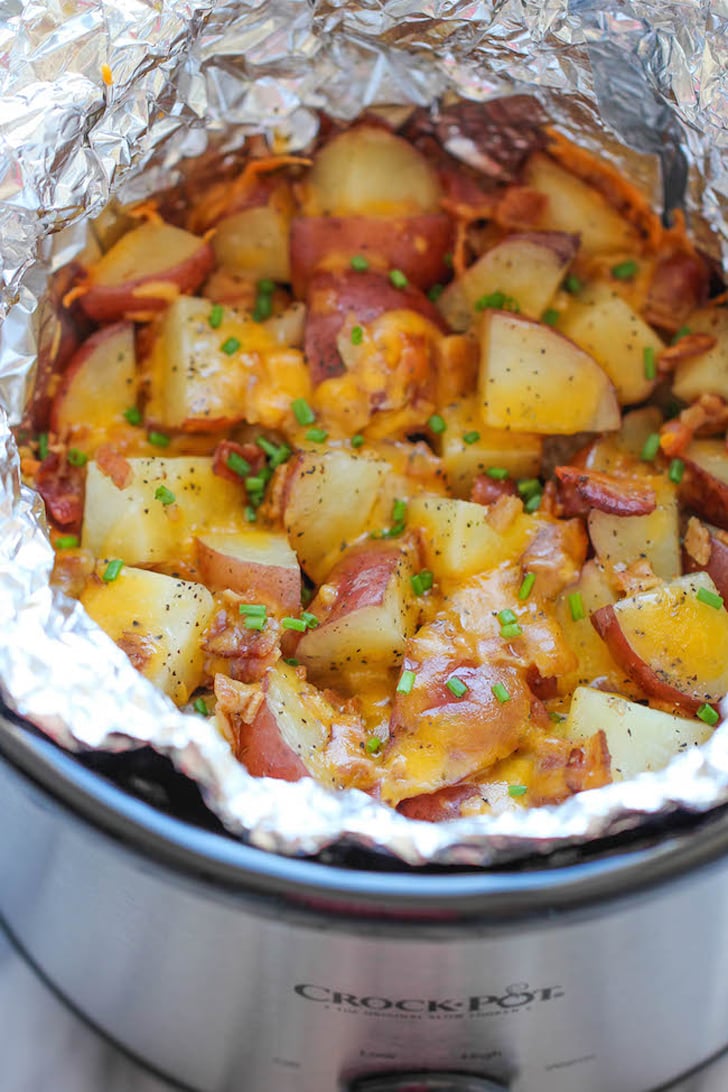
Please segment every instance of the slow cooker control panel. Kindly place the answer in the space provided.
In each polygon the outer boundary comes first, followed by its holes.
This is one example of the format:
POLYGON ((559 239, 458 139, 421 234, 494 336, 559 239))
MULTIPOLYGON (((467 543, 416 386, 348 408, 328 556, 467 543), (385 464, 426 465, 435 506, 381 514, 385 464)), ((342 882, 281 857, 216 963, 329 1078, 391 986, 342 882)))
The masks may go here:
POLYGON ((506 1086, 486 1078, 467 1074, 455 1074, 442 1072, 412 1073, 401 1072, 388 1075, 369 1076, 356 1081, 349 1086, 349 1092, 507 1092, 506 1086))

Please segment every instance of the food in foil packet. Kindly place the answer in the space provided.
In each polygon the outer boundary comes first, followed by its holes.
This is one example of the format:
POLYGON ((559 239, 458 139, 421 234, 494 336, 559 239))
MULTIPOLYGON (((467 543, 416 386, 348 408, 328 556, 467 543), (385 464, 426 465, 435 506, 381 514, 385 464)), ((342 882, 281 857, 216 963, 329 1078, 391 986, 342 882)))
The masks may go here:
POLYGON ((560 802, 575 793, 666 766, 671 757, 710 738, 728 682, 728 468, 728 312, 680 217, 667 229, 630 181, 533 115, 527 125, 511 101, 411 113, 399 130, 372 114, 345 128, 326 120, 309 158, 275 154, 258 138, 249 140, 243 159, 142 204, 102 218, 95 233, 101 247, 62 271, 54 287, 62 302, 61 324, 20 437, 23 474, 45 499, 56 555, 54 578, 176 704, 212 718, 251 774, 362 790, 413 818, 433 820, 560 802))

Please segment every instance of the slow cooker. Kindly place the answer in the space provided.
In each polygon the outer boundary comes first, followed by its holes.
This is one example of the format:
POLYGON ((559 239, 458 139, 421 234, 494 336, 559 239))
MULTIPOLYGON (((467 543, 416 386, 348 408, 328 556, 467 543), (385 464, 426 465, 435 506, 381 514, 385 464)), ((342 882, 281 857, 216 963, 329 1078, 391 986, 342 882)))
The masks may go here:
POLYGON ((11 936, 63 997, 97 1028, 161 1074, 197 1092, 646 1092, 677 1078, 723 1050, 728 1039, 728 814, 578 858, 501 871, 406 870, 382 856, 347 864, 284 858, 248 847, 218 832, 212 819, 178 818, 151 804, 153 785, 135 793, 94 770, 7 716, 0 723, 0 914, 11 936))

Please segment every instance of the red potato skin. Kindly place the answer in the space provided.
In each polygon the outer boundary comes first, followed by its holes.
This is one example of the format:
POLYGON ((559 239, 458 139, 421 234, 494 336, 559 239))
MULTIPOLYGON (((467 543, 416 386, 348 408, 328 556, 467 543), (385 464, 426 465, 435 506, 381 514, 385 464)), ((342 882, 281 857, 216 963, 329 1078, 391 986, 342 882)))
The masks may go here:
POLYGON ((685 466, 684 475, 679 487, 679 498, 681 503, 692 509, 705 519, 723 529, 728 531, 728 485, 709 473, 695 462, 686 458, 684 462, 685 466))
POLYGON ((343 374, 345 368, 337 347, 336 340, 348 313, 353 314, 360 323, 369 323, 387 311, 407 309, 418 313, 444 332, 448 332, 442 317, 428 298, 416 288, 409 284, 403 289, 395 288, 386 276, 371 272, 347 271, 339 274, 317 273, 310 282, 307 300, 307 316, 304 341, 304 350, 314 387, 327 379, 343 374))
POLYGON ((353 612, 372 606, 380 606, 384 601, 389 583, 402 556, 401 548, 382 545, 366 545, 350 550, 332 571, 326 581, 327 588, 335 587, 337 596, 329 606, 319 593, 312 602, 310 609, 317 617, 322 625, 332 623, 353 612))
POLYGON ((555 467, 555 474, 558 484, 558 500, 561 512, 566 516, 585 516, 593 509, 612 515, 625 517, 647 515, 654 511, 656 506, 656 496, 654 490, 635 481, 623 479, 604 473, 571 466, 555 467))
POLYGON ((690 313, 705 303, 708 297, 710 277, 706 263, 694 252, 680 251, 659 260, 653 273, 644 314, 647 321, 673 333, 682 326, 690 313))
POLYGON ((299 569, 245 561, 214 549, 197 538, 196 545, 199 568, 203 581, 210 590, 217 591, 228 589, 250 597, 254 602, 260 600, 274 602, 284 614, 296 615, 300 609, 301 595, 301 582, 299 569))
POLYGON ((98 330, 83 342, 70 359, 62 376, 51 407, 49 424, 52 431, 59 432, 62 424, 63 404, 76 377, 96 351, 103 348, 128 329, 128 324, 120 322, 98 330))
POLYGON ((706 564, 701 564, 684 548, 683 553, 683 568, 685 573, 704 571, 711 577, 720 595, 728 602, 728 544, 710 533, 710 558, 706 564))
POLYGON ((401 802, 397 808, 400 813, 411 819, 430 822, 436 822, 460 818, 463 804, 470 800, 481 795, 477 785, 469 784, 458 784, 437 791, 433 793, 420 795, 401 802))
POLYGON ((55 452, 51 452, 42 462, 36 476, 36 488, 43 498, 49 517, 60 527, 69 532, 79 532, 83 517, 85 490, 85 474, 82 468, 71 466, 55 452))
POLYGON ((453 220, 443 213, 430 213, 409 217, 391 218, 322 216, 297 218, 292 221, 290 246, 293 290, 297 297, 304 297, 311 277, 319 271, 349 271, 352 256, 361 255, 368 260, 372 269, 385 273, 392 269, 400 269, 414 286, 423 289, 448 278, 449 272, 444 256, 452 250, 454 233, 453 220))
POLYGON ((474 479, 470 498, 472 502, 481 504, 487 507, 497 502, 502 496, 517 496, 517 486, 515 481, 510 478, 502 480, 491 479, 487 474, 480 474, 474 479))
POLYGON ((150 276, 141 276, 125 283, 116 285, 95 284, 90 279, 86 292, 80 299, 80 305, 87 316, 99 323, 115 322, 134 314, 163 311, 170 303, 169 295, 156 295, 136 294, 145 284, 158 283, 172 284, 182 295, 195 293, 214 267, 214 253, 211 245, 201 239, 199 248, 184 261, 163 272, 150 276))
POLYGON ((638 658, 622 630, 612 605, 607 605, 592 613, 591 620, 598 634, 604 641, 617 664, 635 681, 645 694, 668 703, 692 715, 704 704, 703 700, 684 693, 662 680, 649 665, 638 658))
POLYGON ((236 755, 252 775, 258 777, 272 777, 292 782, 310 776, 299 756, 283 741, 275 716, 267 703, 267 686, 264 680, 263 691, 266 696, 254 718, 250 724, 240 722, 237 728, 236 755))

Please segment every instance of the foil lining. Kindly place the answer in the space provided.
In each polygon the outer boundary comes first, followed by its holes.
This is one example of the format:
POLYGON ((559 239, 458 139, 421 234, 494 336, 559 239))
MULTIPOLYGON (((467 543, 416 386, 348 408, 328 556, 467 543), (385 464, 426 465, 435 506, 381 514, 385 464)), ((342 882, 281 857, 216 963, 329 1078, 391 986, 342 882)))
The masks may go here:
MULTIPOLYGON (((137 199, 175 181, 182 161, 214 143, 225 150, 239 146, 246 134, 264 131, 294 149, 304 148, 315 135, 319 109, 346 120, 375 104, 413 104, 437 110, 453 96, 479 102, 515 92, 535 95, 560 129, 628 169, 657 203, 673 207, 685 199, 694 233, 720 262, 728 259, 728 228, 723 218, 728 190, 728 7, 720 0, 545 0, 320 0, 123 0, 0 0, 0 692, 8 705, 68 749, 120 751, 149 744, 199 783, 207 803, 230 831, 265 849, 287 854, 312 854, 339 841, 383 849, 408 863, 495 864, 610 835, 679 809, 700 813, 728 801, 728 726, 719 727, 708 745, 676 758, 665 771, 578 795, 561 805, 433 824, 410 821, 355 790, 334 794, 307 780, 294 783, 250 778, 208 720, 182 713, 131 667, 124 654, 69 600, 47 583, 53 560, 40 499, 20 484, 17 453, 9 425, 20 420, 33 377, 39 338, 48 335, 43 299, 48 277, 85 245, 87 216, 99 212, 111 197, 137 199)), ((468 142, 454 134, 453 145, 467 159, 468 142)))

